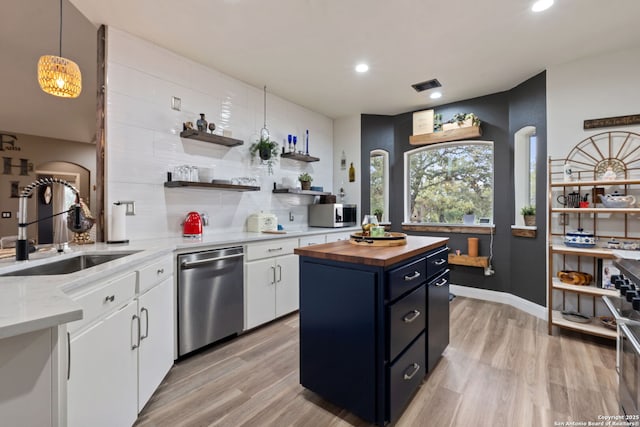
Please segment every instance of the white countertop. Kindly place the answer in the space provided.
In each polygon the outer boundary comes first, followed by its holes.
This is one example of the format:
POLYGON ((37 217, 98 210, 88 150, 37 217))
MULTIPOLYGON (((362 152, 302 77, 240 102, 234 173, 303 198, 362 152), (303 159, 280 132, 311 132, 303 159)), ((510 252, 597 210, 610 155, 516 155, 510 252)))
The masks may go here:
POLYGON ((71 274, 39 276, 12 276, 0 277, 0 339, 54 326, 82 319, 82 308, 72 299, 72 295, 96 282, 125 270, 130 270, 138 265, 149 262, 163 255, 175 252, 183 253, 230 245, 240 245, 251 242, 287 238, 295 238, 312 235, 357 231, 360 227, 340 228, 319 228, 311 227, 280 234, 252 233, 248 232, 224 233, 207 233, 206 229, 203 237, 197 239, 177 237, 171 237, 133 241, 128 244, 109 245, 105 243, 72 246, 72 253, 60 254, 45 251, 30 254, 29 261, 16 261, 12 258, 0 260, 0 274, 47 263, 54 259, 68 258, 87 252, 109 252, 138 251, 140 252, 71 274))

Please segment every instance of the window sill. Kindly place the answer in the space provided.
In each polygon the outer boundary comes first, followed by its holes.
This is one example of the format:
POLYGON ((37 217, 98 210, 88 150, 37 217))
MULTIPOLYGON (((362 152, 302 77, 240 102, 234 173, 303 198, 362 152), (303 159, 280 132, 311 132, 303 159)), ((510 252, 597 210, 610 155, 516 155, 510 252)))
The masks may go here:
POLYGON ((448 233, 475 234, 495 234, 495 224, 477 224, 473 225, 455 224, 436 224, 414 223, 402 223, 402 230, 405 231, 431 232, 448 233))
POLYGON ((531 238, 535 238, 537 234, 537 226, 511 225, 511 231, 513 236, 531 238))

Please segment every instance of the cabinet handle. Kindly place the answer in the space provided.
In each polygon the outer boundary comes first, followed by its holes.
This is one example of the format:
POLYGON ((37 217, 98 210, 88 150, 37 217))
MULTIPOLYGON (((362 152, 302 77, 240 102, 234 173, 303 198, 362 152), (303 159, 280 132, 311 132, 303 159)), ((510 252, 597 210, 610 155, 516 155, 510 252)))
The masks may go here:
POLYGON ((445 278, 443 278, 442 281, 435 284, 436 287, 440 287, 445 285, 446 283, 447 285, 447 279, 445 278))
POLYGON ((140 311, 141 317, 143 312, 144 313, 145 313, 146 322, 145 325, 145 334, 140 336, 140 340, 142 340, 148 337, 149 331, 149 311, 144 306, 140 311))
POLYGON ((421 276, 420 272, 416 271, 410 276, 405 274, 404 279, 406 281, 410 281, 418 278, 421 276))
POLYGON ((447 262, 445 259, 441 259, 438 261, 434 261, 434 265, 438 266, 442 265, 447 262))
POLYGON ((159 269, 157 270, 157 274, 159 275, 164 273, 164 268, 159 269))
POLYGON ((71 379, 70 378, 71 360, 71 353, 70 338, 70 334, 71 333, 67 332, 67 354, 68 358, 67 363, 67 380, 71 379))
POLYGON ((421 315, 421 312, 419 310, 415 310, 415 309, 403 316, 403 321, 406 323, 410 323, 412 322, 421 315))
POLYGON ((277 282, 281 282, 282 280, 282 269, 281 265, 278 264, 277 266, 278 270, 278 277, 279 277, 277 281, 277 282))
POLYGON ((115 295, 109 295, 111 296, 106 296, 105 298, 105 302, 113 302, 115 299, 115 295))
POLYGON ((270 248, 269 247, 268 252, 272 252, 284 250, 283 249, 282 247, 277 247, 279 248, 270 248))
POLYGON ((406 373, 406 369, 404 375, 404 380, 411 380, 420 369, 420 365, 416 363, 414 363, 409 367, 412 368, 413 368, 413 372, 412 372, 409 374, 406 373))
POLYGON ((272 271, 272 275, 273 279, 271 283, 271 284, 275 284, 276 280, 276 277, 275 268, 276 267, 272 266, 270 268, 272 271))
POLYGON ((134 314, 132 317, 132 321, 138 320, 137 321, 137 342, 136 344, 132 344, 131 349, 134 350, 138 348, 140 344, 140 338, 141 328, 140 321, 140 317, 134 314))

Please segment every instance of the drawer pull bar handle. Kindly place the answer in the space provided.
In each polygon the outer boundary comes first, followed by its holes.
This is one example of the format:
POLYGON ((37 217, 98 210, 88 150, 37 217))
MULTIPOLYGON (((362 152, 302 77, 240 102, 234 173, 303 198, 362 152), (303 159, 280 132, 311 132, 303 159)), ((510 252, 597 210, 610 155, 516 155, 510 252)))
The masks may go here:
POLYGON ((157 270, 157 274, 159 275, 164 273, 164 268, 159 269, 157 270))
POLYGON ((279 248, 270 248, 269 247, 268 252, 280 251, 284 249, 281 247, 277 247, 279 248))
POLYGON ((410 373, 412 374, 407 374, 405 370, 404 379, 405 380, 411 380, 420 369, 420 365, 416 363, 414 363, 409 367, 413 368, 413 372, 410 373))
POLYGON ((410 281, 418 278, 421 276, 420 272, 416 271, 410 276, 405 274, 404 279, 406 281, 410 281))
POLYGON ((105 302, 113 302, 115 299, 115 295, 109 295, 111 296, 106 296, 105 298, 105 302))
POLYGON ((440 287, 445 285, 446 283, 447 285, 447 279, 445 278, 443 278, 442 281, 435 284, 436 287, 440 287))
POLYGON ((417 310, 414 309, 403 317, 403 321, 406 323, 410 323, 412 322, 421 315, 421 311, 417 310))
POLYGON ((278 274, 278 278, 277 282, 281 282, 282 280, 282 269, 281 265, 278 264, 277 266, 279 275, 278 274))
POLYGON ((132 322, 137 320, 137 342, 136 344, 132 344, 131 349, 132 350, 134 350, 138 348, 140 344, 141 326, 140 321, 140 317, 136 315, 132 315, 132 322))
POLYGON ((441 259, 438 261, 434 261, 434 265, 438 266, 442 265, 447 262, 445 259, 441 259))
POLYGON ((271 266, 270 268, 272 271, 272 275, 273 279, 271 283, 273 286, 276 282, 276 271, 275 266, 271 266))
POLYGON ((67 358, 68 356, 67 365, 67 380, 71 379, 70 378, 71 364, 71 349, 70 338, 70 334, 71 333, 67 332, 67 358))
POLYGON ((140 311, 140 318, 144 312, 146 320, 145 327, 145 334, 140 336, 140 340, 142 340, 149 337, 149 312, 147 308, 143 307, 140 311))

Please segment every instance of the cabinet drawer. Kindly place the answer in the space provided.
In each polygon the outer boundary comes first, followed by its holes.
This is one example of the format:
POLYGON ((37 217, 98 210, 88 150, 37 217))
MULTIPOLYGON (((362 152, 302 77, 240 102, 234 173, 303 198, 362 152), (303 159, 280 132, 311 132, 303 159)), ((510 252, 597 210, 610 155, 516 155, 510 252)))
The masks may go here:
POLYGON ((326 238, 326 242, 329 243, 345 240, 349 240, 350 238, 351 233, 349 232, 339 232, 337 233, 331 233, 327 234, 326 238))
POLYGON ((388 274, 387 296, 389 300, 392 300, 423 283, 426 279, 426 267, 425 258, 420 258, 419 260, 389 271, 388 274))
POLYGON ((388 307, 389 335, 388 360, 393 361, 404 348, 423 331, 426 325, 426 283, 388 307))
POLYGON ((299 240, 299 247, 304 247, 319 244, 324 244, 326 241, 326 236, 324 235, 317 235, 315 236, 311 236, 301 237, 299 240))
POLYGON ((172 255, 164 256, 155 262, 143 267, 139 271, 139 288, 138 293, 142 293, 156 284, 162 281, 173 274, 174 267, 172 255))
POLYGON ((389 394, 389 420, 392 423, 398 419, 409 401, 422 382, 426 374, 425 367, 425 334, 423 333, 407 350, 397 361, 388 368, 389 394))
POLYGON ((438 274, 448 268, 448 254, 449 248, 445 247, 427 256, 427 278, 430 278, 438 274))
POLYGON ((68 324, 68 331, 72 333, 87 325, 104 314, 120 306, 134 297, 136 288, 136 272, 130 273, 108 282, 98 288, 73 299, 82 306, 83 312, 83 319, 68 324))
POLYGON ((288 254, 292 254, 294 249, 298 246, 298 239, 279 239, 261 243, 247 244, 246 261, 254 260, 288 254))

